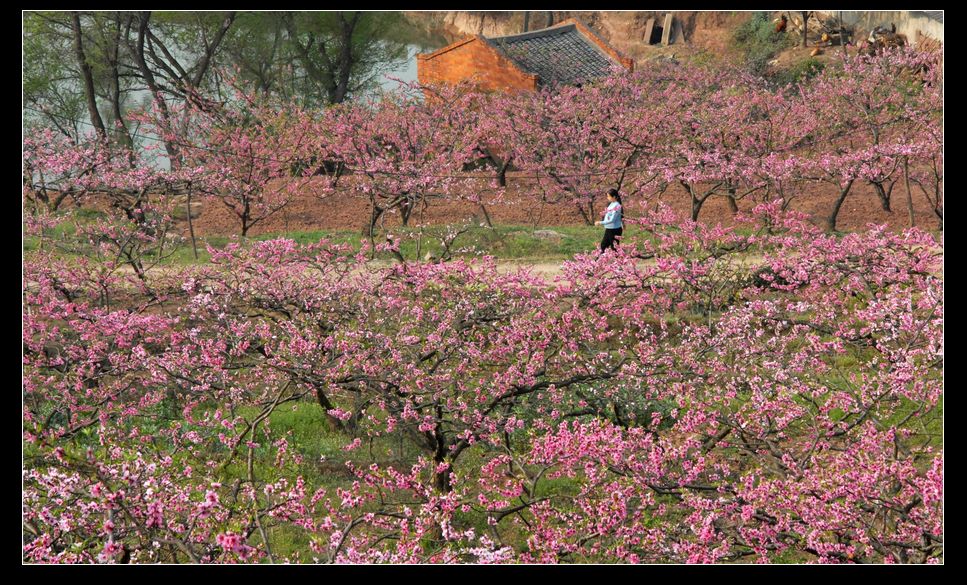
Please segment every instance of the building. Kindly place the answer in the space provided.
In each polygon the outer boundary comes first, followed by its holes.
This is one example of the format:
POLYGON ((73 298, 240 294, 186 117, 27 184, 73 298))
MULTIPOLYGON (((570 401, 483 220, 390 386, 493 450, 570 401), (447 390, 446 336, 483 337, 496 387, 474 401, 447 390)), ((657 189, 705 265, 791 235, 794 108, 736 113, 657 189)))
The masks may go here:
POLYGON ((419 82, 426 85, 442 83, 455 84, 470 80, 483 90, 525 90, 534 91, 541 87, 561 84, 577 85, 607 76, 616 68, 633 71, 634 60, 622 56, 589 28, 575 19, 568 19, 552 27, 509 36, 487 38, 479 35, 456 42, 431 53, 417 55, 417 77, 419 82))

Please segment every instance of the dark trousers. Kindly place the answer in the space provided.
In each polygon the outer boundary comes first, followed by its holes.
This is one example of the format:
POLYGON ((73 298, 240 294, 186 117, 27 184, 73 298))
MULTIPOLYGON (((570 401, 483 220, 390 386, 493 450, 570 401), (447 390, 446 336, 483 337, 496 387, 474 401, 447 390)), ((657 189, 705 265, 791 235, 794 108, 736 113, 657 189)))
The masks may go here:
POLYGON ((605 233, 600 245, 601 252, 609 248, 613 250, 615 249, 616 237, 620 237, 622 234, 622 228, 615 229, 605 229, 605 233))

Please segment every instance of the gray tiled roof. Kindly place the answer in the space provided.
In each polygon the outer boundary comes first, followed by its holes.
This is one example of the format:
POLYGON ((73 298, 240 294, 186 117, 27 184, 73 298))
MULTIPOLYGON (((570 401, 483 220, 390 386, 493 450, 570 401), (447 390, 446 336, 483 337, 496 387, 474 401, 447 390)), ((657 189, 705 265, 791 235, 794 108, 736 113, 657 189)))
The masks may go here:
POLYGON ((943 11, 921 11, 918 13, 926 15, 929 18, 943 23, 943 11))
POLYGON ((501 37, 485 38, 487 42, 499 50, 525 72, 538 75, 540 85, 560 84, 572 85, 607 76, 618 63, 578 30, 574 24, 570 24, 522 34, 501 37))

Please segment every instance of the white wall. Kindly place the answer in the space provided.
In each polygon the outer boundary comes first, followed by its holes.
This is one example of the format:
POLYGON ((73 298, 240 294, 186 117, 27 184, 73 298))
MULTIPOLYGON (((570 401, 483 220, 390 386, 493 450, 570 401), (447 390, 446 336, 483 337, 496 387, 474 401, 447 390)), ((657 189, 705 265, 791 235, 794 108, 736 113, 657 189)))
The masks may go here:
POLYGON ((915 45, 918 31, 925 35, 942 42, 944 30, 943 22, 935 20, 915 11, 815 11, 827 16, 840 17, 848 24, 858 29, 854 39, 865 39, 872 30, 879 24, 889 28, 891 23, 896 23, 898 33, 905 35, 910 43, 915 45))

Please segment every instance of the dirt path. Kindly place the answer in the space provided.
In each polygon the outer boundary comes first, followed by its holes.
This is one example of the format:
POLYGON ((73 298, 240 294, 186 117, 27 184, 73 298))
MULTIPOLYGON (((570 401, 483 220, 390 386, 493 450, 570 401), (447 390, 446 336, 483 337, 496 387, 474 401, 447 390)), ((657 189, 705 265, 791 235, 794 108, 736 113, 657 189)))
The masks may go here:
MULTIPOLYGON (((497 271, 504 274, 524 270, 528 271, 533 275, 541 278, 550 284, 563 273, 563 264, 568 260, 539 260, 531 262, 524 260, 497 261, 497 271)), ((763 262, 764 258, 761 254, 746 254, 736 258, 738 264, 745 266, 757 266, 763 262)), ((392 265, 384 261, 373 261, 367 264, 370 268, 382 268, 392 265)), ((641 267, 654 265, 656 261, 652 259, 637 261, 641 267)))
POLYGON ((498 270, 503 273, 511 273, 523 269, 527 269, 533 274, 542 278, 547 281, 552 281, 562 273, 562 267, 564 260, 556 262, 550 262, 524 263, 516 261, 510 262, 498 262, 498 270))
MULTIPOLYGON (((521 270, 526 270, 550 283, 563 273, 563 264, 566 260, 538 260, 531 262, 525 260, 497 261, 497 267, 498 271, 505 274, 521 270)), ((745 266, 762 264, 764 257, 759 254, 745 254, 737 258, 738 263, 745 266)), ((185 267, 159 266, 151 269, 149 274, 170 276, 185 267)), ((393 264, 384 260, 374 260, 366 263, 367 267, 375 269, 385 268, 393 264)), ((943 259, 941 257, 941 264, 935 275, 942 279, 944 278, 943 259)), ((125 273, 133 273, 130 266, 124 265, 118 268, 125 273)), ((653 265, 655 260, 641 260, 640 265, 644 266, 653 265)), ((943 255, 943 249, 938 247, 934 252, 943 255)))

